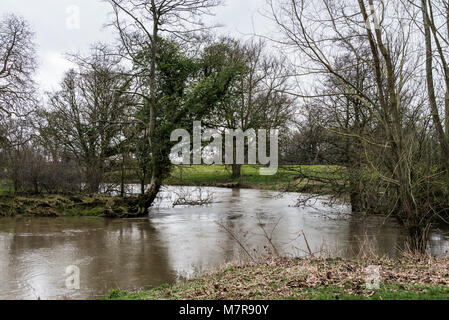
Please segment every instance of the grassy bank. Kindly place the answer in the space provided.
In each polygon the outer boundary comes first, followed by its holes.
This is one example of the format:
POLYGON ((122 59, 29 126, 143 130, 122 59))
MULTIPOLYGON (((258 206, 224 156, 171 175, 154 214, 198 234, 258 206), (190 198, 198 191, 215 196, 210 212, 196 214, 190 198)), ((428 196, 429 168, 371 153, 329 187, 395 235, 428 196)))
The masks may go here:
POLYGON ((405 258, 398 260, 381 259, 363 260, 344 260, 340 259, 312 260, 278 259, 263 263, 241 266, 228 267, 218 272, 202 276, 192 280, 179 282, 173 285, 164 285, 149 291, 132 293, 116 290, 112 291, 107 299, 116 300, 179 300, 183 299, 196 300, 241 300, 245 299, 254 300, 283 300, 287 299, 300 300, 382 300, 449 299, 449 260, 443 259, 438 260, 427 258, 405 258), (366 287, 367 274, 366 269, 372 265, 379 266, 381 271, 381 284, 379 290, 372 290, 366 287))
POLYGON ((49 195, 23 196, 15 196, 4 194, 0 196, 0 217, 26 216, 27 217, 48 217, 71 216, 90 216, 109 217, 116 218, 134 216, 138 211, 137 207, 133 199, 124 199, 116 197, 110 197, 99 195, 89 196, 85 195, 75 196, 49 195))
POLYGON ((262 176, 259 172, 260 167, 253 165, 246 165, 242 166, 241 177, 238 179, 232 178, 232 174, 231 167, 227 166, 215 165, 208 166, 204 165, 198 165, 194 166, 180 166, 174 167, 170 176, 164 183, 168 185, 199 186, 232 187, 280 191, 301 192, 311 192, 323 194, 331 192, 326 184, 317 182, 313 183, 299 178, 300 172, 323 178, 324 179, 335 176, 338 167, 332 166, 281 166, 276 175, 268 176, 262 176))

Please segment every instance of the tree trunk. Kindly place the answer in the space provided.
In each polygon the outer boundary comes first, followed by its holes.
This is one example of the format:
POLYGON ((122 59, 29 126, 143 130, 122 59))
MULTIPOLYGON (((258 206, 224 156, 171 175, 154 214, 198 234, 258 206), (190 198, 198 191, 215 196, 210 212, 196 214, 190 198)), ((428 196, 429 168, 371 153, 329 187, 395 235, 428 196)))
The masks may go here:
POLYGON ((97 169, 95 165, 88 165, 88 167, 86 171, 86 187, 88 192, 92 194, 98 193, 100 188, 100 184, 102 183, 102 176, 101 169, 97 169))
POLYGON ((141 190, 141 195, 144 195, 145 193, 145 177, 143 177, 140 182, 141 190))
MULTIPOLYGON (((445 118, 446 132, 446 138, 448 142, 449 140, 449 82, 447 79, 449 75, 446 75, 446 97, 445 112, 446 120, 445 118)), ((447 36, 449 39, 449 4, 446 8, 446 26, 447 36)))
MULTIPOLYGON (((422 11, 424 26, 425 39, 426 53, 426 74, 428 91, 429 101, 432 113, 433 122, 437 133, 444 159, 449 159, 449 144, 446 138, 446 134, 443 128, 443 125, 441 121, 438 107, 437 103, 433 75, 433 54, 432 45, 431 28, 431 24, 428 13, 427 0, 421 0, 421 7, 422 11)), ((449 164, 446 163, 446 166, 449 167, 449 164)))
POLYGON ((148 211, 153 204, 162 186, 162 178, 163 174, 158 165, 153 163, 152 168, 152 173, 150 186, 148 190, 142 194, 139 200, 139 215, 144 216, 148 215, 148 211))
POLYGON ((123 199, 125 196, 125 165, 124 167, 125 158, 126 157, 122 156, 121 171, 121 182, 120 195, 123 199))
POLYGON ((233 139, 233 163, 231 167, 232 167, 232 178, 235 179, 239 179, 241 176, 241 169, 242 165, 241 164, 237 164, 237 139, 235 136, 233 139))
POLYGON ((87 180, 87 191, 91 194, 95 194, 99 192, 100 184, 95 177, 92 178, 88 177, 87 180))
POLYGON ((232 178, 235 179, 239 179, 241 176, 241 169, 242 165, 240 164, 233 164, 232 167, 232 178))
POLYGON ((360 213, 366 211, 366 208, 364 208, 362 195, 359 189, 359 186, 354 176, 351 174, 349 178, 350 190, 350 200, 352 211, 352 213, 360 213))
POLYGON ((449 84, 446 89, 445 102, 445 121, 444 123, 445 127, 446 141, 449 141, 449 84))
POLYGON ((13 182, 14 188, 14 194, 17 194, 19 191, 19 183, 17 179, 14 179, 14 184, 13 182))
POLYGON ((156 88, 157 84, 156 65, 158 50, 158 36, 159 28, 158 30, 159 18, 159 12, 157 9, 155 1, 151 0, 151 4, 153 17, 153 27, 151 41, 151 51, 150 74, 149 84, 150 90, 150 116, 148 130, 148 135, 149 143, 152 148, 153 142, 152 140, 154 135, 156 124, 156 88))

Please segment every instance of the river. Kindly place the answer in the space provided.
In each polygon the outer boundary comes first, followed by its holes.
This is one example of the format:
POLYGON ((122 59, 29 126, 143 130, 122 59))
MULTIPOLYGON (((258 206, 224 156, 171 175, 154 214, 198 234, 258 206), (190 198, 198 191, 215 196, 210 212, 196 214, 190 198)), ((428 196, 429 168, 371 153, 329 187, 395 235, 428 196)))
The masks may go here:
MULTIPOLYGON (((148 218, 121 220, 85 217, 37 218, 0 218, 0 299, 82 299, 101 296, 116 288, 126 290, 149 289, 159 285, 198 275, 233 261, 249 259, 247 252, 254 257, 263 256, 267 250, 273 250, 268 238, 280 253, 287 256, 306 256, 310 251, 316 255, 329 255, 351 257, 370 251, 391 256, 397 255, 405 236, 400 226, 393 220, 382 217, 370 217, 350 215, 348 206, 341 204, 330 205, 328 199, 310 200, 307 206, 296 206, 297 199, 304 196, 292 193, 282 194, 269 191, 237 189, 165 187, 148 218), (181 206, 173 207, 173 202, 184 195, 210 200, 209 204, 201 207, 181 206), (74 266, 80 270, 80 290, 67 289, 66 283, 68 266, 74 266)), ((445 254, 449 243, 449 229, 433 228, 429 245, 431 253, 435 255, 445 254)))

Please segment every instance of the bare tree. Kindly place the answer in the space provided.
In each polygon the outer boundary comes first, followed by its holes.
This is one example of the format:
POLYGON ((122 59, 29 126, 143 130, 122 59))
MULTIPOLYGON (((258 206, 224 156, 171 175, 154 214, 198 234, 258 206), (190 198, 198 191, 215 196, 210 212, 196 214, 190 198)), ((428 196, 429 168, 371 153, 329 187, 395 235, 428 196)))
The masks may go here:
POLYGON ((47 132, 51 131, 55 141, 63 145, 66 153, 71 155, 85 171, 85 176, 88 192, 97 193, 100 185, 103 181, 107 163, 112 157, 120 153, 120 146, 126 143, 125 137, 121 134, 127 112, 132 112, 134 102, 127 93, 130 86, 131 80, 125 73, 116 60, 109 55, 102 48, 98 49, 88 58, 77 57, 78 70, 72 70, 67 73, 62 83, 62 89, 50 96, 50 110, 44 113, 46 117, 46 128, 40 128, 47 132))
POLYGON ((0 22, 0 142, 6 142, 5 121, 12 118, 16 118, 27 114, 32 106, 35 106, 36 102, 34 98, 35 86, 32 77, 36 68, 35 51, 33 40, 34 35, 26 21, 23 19, 14 15, 6 15, 0 22))

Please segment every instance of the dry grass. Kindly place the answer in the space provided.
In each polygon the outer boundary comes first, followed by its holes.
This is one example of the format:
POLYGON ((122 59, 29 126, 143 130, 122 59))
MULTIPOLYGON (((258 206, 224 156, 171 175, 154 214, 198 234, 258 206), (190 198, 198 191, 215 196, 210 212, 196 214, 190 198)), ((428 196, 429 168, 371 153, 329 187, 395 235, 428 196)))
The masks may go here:
POLYGON ((150 291, 133 294, 116 292, 111 298, 120 299, 147 299, 230 300, 265 299, 269 300, 288 299, 449 299, 449 260, 415 256, 394 260, 383 258, 377 258, 358 260, 328 259, 271 259, 265 262, 235 265, 210 274, 204 275, 196 279, 180 282, 171 286, 167 285, 150 291), (366 285, 369 274, 367 274, 368 266, 380 266, 381 274, 381 287, 377 290, 369 290, 366 285))

